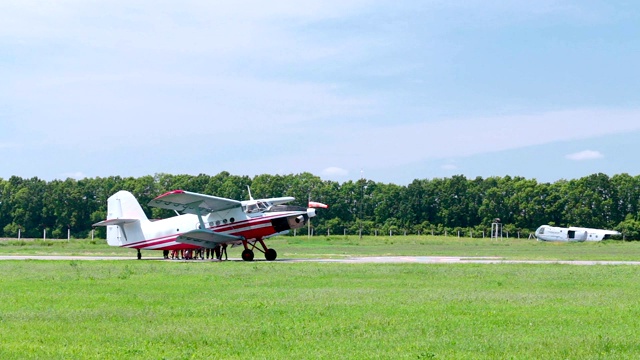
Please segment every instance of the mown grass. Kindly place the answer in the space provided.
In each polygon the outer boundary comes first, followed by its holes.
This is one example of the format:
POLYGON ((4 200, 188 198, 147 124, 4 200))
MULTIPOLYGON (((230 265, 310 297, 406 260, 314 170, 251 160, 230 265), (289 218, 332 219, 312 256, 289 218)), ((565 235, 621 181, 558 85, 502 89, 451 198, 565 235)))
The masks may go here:
POLYGON ((101 261, 28 261, 0 261, 0 359, 134 358, 147 359, 263 358, 386 359, 630 359, 639 357, 640 268, 633 266, 588 266, 511 264, 489 265, 465 264, 366 264, 267 262, 245 263, 241 262, 101 261))
MULTIPOLYGON (((464 238, 437 236, 403 236, 366 236, 360 239, 356 236, 315 236, 310 238, 306 236, 283 236, 269 239, 268 244, 277 250, 279 258, 341 258, 353 256, 376 256, 389 255, 426 256, 501 257, 506 259, 555 260, 640 260, 640 241, 629 242, 614 240, 599 242, 569 243, 552 243, 516 238, 497 240, 478 238, 464 238)), ((135 250, 107 246, 105 240, 98 239, 92 240, 72 239, 71 241, 61 240, 16 240, 0 241, 0 255, 83 255, 135 257, 135 250)), ((229 249, 229 257, 240 258, 241 247, 229 249)), ((143 251, 143 257, 161 257, 161 251, 143 251)), ((262 254, 256 254, 256 258, 262 258, 262 254)))
POLYGON ((492 240, 488 238, 465 238, 437 236, 367 236, 360 239, 356 236, 290 237, 274 238, 270 243, 285 257, 337 257, 360 256, 400 255, 411 256, 451 256, 474 257, 501 257, 507 259, 553 260, 640 260, 640 242, 630 242, 611 240, 600 242, 564 243, 539 242, 535 240, 513 238, 500 240, 492 240))
POLYGON ((135 255, 135 250, 109 246, 104 239, 84 239, 58 240, 26 239, 4 239, 0 241, 0 255, 75 255, 98 256, 130 256, 135 255))

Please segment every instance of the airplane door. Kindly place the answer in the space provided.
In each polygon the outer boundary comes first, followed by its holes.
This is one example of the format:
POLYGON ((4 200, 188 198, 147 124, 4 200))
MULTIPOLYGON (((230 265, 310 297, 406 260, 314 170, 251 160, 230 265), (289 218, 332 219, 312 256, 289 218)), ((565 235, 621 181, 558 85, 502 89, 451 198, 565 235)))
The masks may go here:
POLYGON ((575 237, 575 231, 573 230, 568 230, 568 239, 574 239, 575 237))

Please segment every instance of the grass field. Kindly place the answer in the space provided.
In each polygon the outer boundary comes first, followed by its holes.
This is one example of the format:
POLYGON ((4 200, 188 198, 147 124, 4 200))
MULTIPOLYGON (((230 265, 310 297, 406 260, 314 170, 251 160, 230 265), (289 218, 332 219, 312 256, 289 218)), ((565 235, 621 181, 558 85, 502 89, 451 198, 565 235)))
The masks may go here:
MULTIPOLYGON (((500 241, 478 238, 464 238, 437 236, 367 236, 360 239, 356 236, 317 236, 309 238, 305 236, 292 237, 284 236, 270 239, 267 244, 277 250, 279 258, 342 258, 352 256, 406 255, 411 256, 483 256, 502 257, 506 259, 557 260, 640 260, 640 242, 613 241, 574 243, 553 243, 522 239, 505 239, 500 241)), ((86 255, 135 257, 135 250, 107 246, 105 240, 48 240, 14 240, 0 241, 0 254, 9 255, 86 255)), ((143 257, 157 257, 162 255, 160 251, 143 251, 143 257)), ((241 247, 228 250, 231 257, 240 258, 241 247)), ((256 258, 262 258, 261 254, 257 253, 256 258)))
MULTIPOLYGON (((138 358, 143 359, 267 358, 344 359, 634 359, 640 357, 640 267, 506 264, 360 264, 269 262, 79 261, 26 261, 0 261, 0 359, 138 358)), ((618 242, 594 244, 549 244, 511 240, 498 243, 480 239, 396 238, 363 239, 341 238, 318 238, 298 243, 298 238, 271 240, 282 257, 338 257, 348 255, 422 255, 501 256, 513 258, 638 260, 639 244, 618 242)), ((66 244, 0 244, 0 254, 34 253, 105 254, 113 250, 103 244, 72 240, 66 244)), ((121 254, 133 256, 131 249, 121 254)))

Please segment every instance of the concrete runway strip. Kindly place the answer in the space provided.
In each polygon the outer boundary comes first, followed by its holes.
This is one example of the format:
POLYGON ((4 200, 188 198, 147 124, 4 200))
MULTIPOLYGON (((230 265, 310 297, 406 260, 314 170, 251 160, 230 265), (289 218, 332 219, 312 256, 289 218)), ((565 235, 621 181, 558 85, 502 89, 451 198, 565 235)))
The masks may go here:
MULTIPOLYGON (((373 256, 371 257, 350 257, 338 259, 322 258, 294 259, 279 259, 274 262, 279 263, 314 262, 337 263, 378 263, 382 264, 405 263, 436 264, 463 264, 467 263, 480 264, 554 264, 577 265, 640 265, 640 261, 608 261, 566 260, 508 260, 498 257, 462 257, 440 256, 373 256)), ((97 256, 75 256, 53 255, 0 255, 0 260, 137 260, 131 257, 97 256)), ((166 260, 160 257, 143 257, 143 260, 193 262, 210 262, 218 260, 166 260)), ((243 261, 238 258, 230 258, 229 261, 243 261)), ((260 259, 259 262, 266 261, 260 259)))

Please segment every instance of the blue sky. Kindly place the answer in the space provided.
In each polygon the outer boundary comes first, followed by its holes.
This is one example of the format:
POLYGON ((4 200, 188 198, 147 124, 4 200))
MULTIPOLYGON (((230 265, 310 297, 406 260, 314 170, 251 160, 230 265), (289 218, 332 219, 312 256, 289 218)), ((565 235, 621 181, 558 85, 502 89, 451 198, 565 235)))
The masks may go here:
POLYGON ((523 176, 545 182, 582 177, 596 172, 640 174, 638 147, 640 138, 640 3, 628 1, 552 0, 526 1, 346 1, 108 1, 73 0, 50 2, 22 0, 0 1, 0 178, 37 176, 45 180, 119 175, 136 177, 158 173, 189 174, 229 172, 238 175, 310 173, 341 182, 364 176, 375 181, 405 185, 416 179, 453 176, 523 176))

